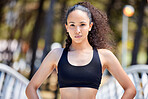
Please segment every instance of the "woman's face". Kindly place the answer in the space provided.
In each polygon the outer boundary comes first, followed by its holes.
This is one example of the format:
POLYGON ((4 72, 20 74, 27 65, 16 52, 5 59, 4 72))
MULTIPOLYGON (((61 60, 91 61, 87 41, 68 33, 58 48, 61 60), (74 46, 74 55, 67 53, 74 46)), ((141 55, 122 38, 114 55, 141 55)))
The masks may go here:
POLYGON ((68 16, 67 21, 67 25, 65 24, 67 31, 69 34, 72 40, 72 42, 81 43, 83 41, 87 40, 87 36, 92 27, 93 23, 91 21, 91 25, 90 22, 89 18, 86 12, 79 10, 75 10, 71 12, 68 16))

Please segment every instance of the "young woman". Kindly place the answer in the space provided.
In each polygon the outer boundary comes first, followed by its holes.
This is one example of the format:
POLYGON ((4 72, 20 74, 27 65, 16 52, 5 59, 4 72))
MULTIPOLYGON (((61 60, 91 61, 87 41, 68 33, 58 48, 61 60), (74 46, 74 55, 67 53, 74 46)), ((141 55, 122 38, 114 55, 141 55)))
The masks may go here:
POLYGON ((133 99, 136 94, 136 90, 133 84, 125 72, 117 59, 113 53, 109 50, 110 46, 108 38, 107 34, 111 33, 111 31, 107 22, 107 18, 104 14, 87 2, 80 2, 69 9, 66 15, 66 20, 65 25, 67 32, 66 48, 58 48, 50 51, 48 55, 45 58, 40 67, 31 80, 26 89, 26 94, 29 99, 38 99, 38 97, 36 91, 43 82, 52 72, 55 68, 56 68, 58 75, 58 81, 60 90, 61 98, 62 99, 95 99, 97 91, 101 82, 102 74, 106 68, 113 76, 114 76, 123 88, 124 89, 124 93, 122 97, 122 99, 133 99))

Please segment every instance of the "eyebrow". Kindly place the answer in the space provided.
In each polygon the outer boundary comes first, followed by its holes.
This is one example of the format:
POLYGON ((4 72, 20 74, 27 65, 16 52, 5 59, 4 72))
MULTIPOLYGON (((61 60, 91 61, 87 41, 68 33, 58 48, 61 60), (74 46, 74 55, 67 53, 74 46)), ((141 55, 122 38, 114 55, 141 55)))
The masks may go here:
POLYGON ((79 22, 82 23, 87 23, 85 21, 81 21, 83 22, 79 22))
POLYGON ((74 22, 68 22, 71 23, 76 23, 74 22))
MULTIPOLYGON (((80 23, 87 23, 85 21, 81 21, 80 23)), ((74 22, 68 22, 71 23, 76 23, 74 22)))

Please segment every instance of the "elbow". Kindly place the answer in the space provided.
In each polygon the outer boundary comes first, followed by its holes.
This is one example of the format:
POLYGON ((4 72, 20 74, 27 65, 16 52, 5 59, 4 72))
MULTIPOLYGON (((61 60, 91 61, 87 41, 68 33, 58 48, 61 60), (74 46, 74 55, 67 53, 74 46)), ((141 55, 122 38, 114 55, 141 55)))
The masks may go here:
POLYGON ((33 88, 35 87, 30 83, 29 83, 26 88, 25 93, 28 98, 30 95, 30 93, 36 92, 37 88, 33 88))
POLYGON ((134 97, 135 97, 137 92, 135 86, 132 90, 134 97))
POLYGON ((131 88, 131 86, 128 88, 123 90, 125 91, 123 95, 122 99, 133 99, 136 95, 136 89, 133 85, 131 88))
POLYGON ((131 88, 131 94, 135 97, 137 92, 135 87, 133 85, 131 88))
POLYGON ((29 89, 29 84, 28 84, 25 91, 26 96, 28 97, 29 89))
POLYGON ((135 87, 133 87, 129 89, 128 92, 129 93, 131 97, 134 97, 132 99, 135 97, 137 92, 135 87))

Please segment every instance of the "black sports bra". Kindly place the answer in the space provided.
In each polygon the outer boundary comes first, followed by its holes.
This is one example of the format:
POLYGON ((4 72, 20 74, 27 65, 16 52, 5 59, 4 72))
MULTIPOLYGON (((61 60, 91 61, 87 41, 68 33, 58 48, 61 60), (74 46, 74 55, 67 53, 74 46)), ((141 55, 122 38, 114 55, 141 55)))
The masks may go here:
POLYGON ((98 89, 101 82, 102 74, 102 68, 98 52, 96 48, 93 48, 93 57, 90 63, 86 65, 82 66, 74 66, 69 63, 67 58, 68 52, 67 48, 66 50, 65 48, 64 50, 58 64, 58 83, 60 88, 69 87, 88 87, 98 89))

